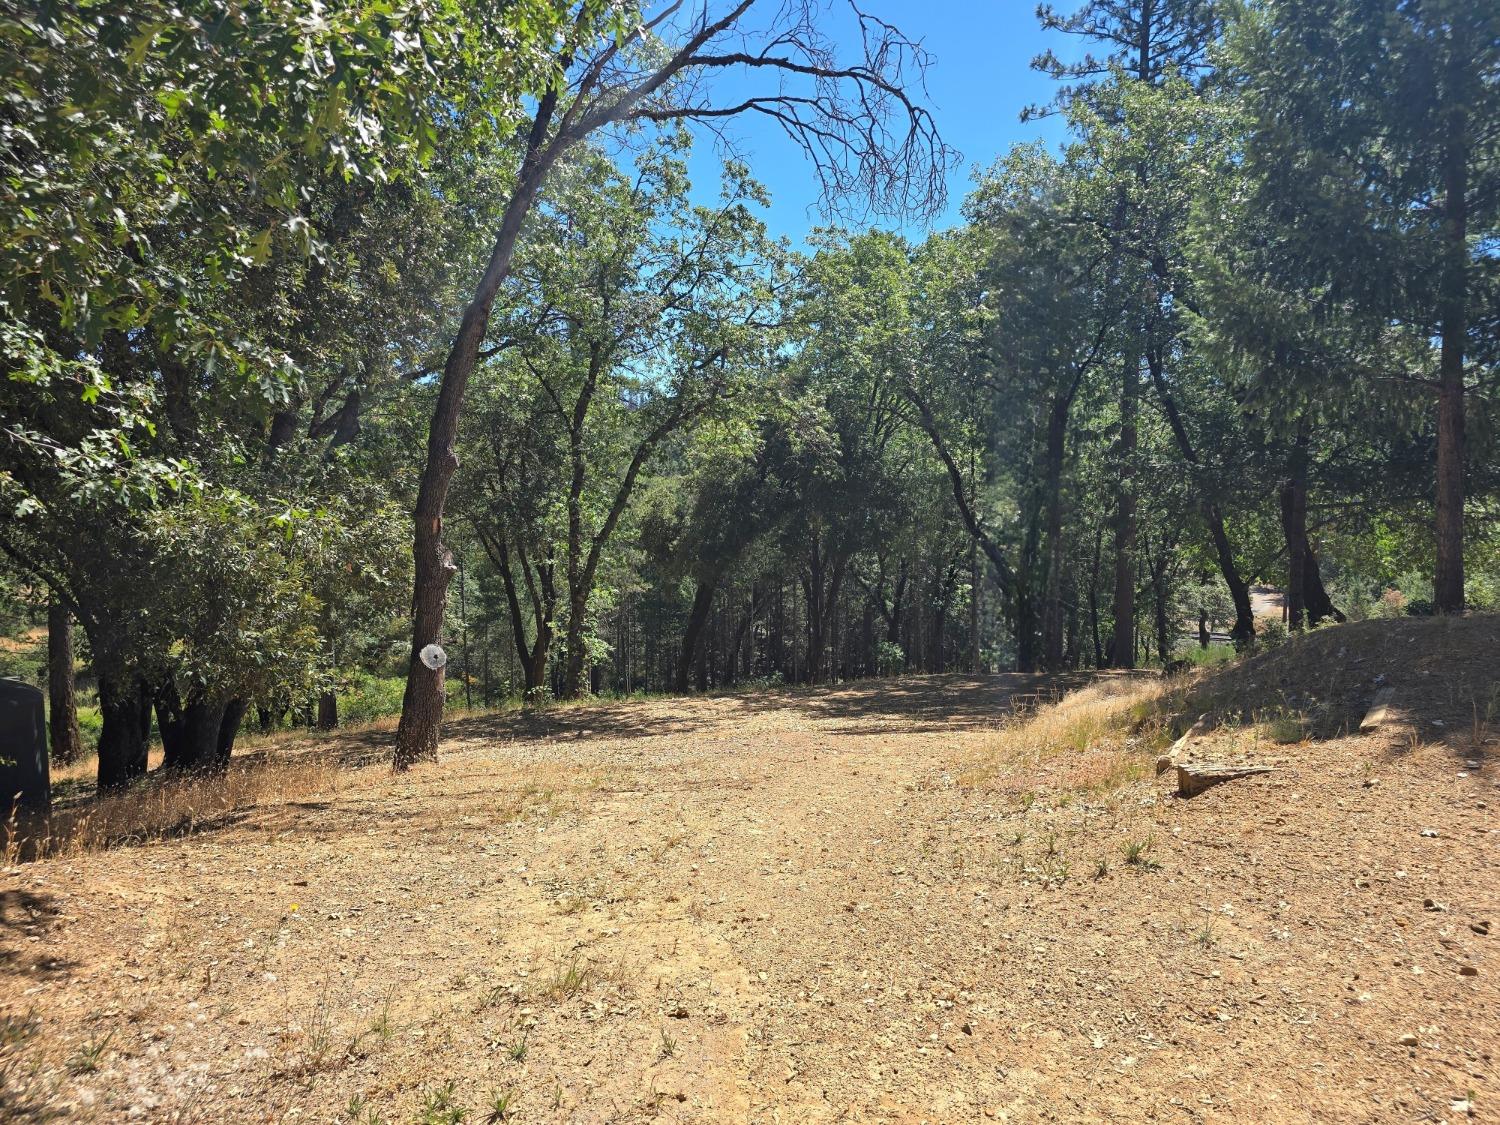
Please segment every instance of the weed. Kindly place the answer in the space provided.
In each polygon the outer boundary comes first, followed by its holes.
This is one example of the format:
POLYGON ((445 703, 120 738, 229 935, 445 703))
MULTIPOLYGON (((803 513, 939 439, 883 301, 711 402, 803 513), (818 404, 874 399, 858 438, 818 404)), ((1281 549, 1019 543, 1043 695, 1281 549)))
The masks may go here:
POLYGON ((1152 871, 1160 868, 1160 863, 1149 855, 1155 845, 1155 835, 1149 835, 1145 838, 1127 841, 1122 848, 1125 863, 1142 871, 1152 871))
POLYGON ((543 994, 554 999, 563 999, 573 997, 587 985, 590 975, 590 966, 582 962, 580 956, 575 953, 566 966, 561 967, 558 971, 544 987, 543 994))
POLYGON ((677 1039, 666 1031, 664 1027, 660 1030, 660 1058, 669 1059, 675 1057, 678 1045, 677 1039))
POLYGON ((560 1083, 554 1085, 551 1098, 551 1108, 555 1109, 561 1109, 563 1104, 564 1096, 564 1090, 560 1083))
POLYGON ((490 1096, 488 1113, 485 1119, 487 1125, 495 1125, 508 1120, 512 1111, 515 1094, 513 1089, 508 1089, 504 1091, 495 1091, 490 1096))
POLYGON ((83 1044, 68 1062, 67 1067, 71 1074, 79 1075, 97 1072, 113 1035, 112 1030, 101 1039, 83 1044))
POLYGON ((1212 925, 1208 924, 1203 927, 1197 934, 1194 939, 1198 946, 1205 951, 1217 944, 1219 939, 1217 934, 1212 925))
POLYGON ((524 1062, 529 1052, 527 1038, 524 1034, 522 1038, 506 1046, 506 1054, 509 1059, 516 1062, 524 1062))
POLYGON ((1035 869, 1041 876, 1044 886, 1059 887, 1067 881, 1071 871, 1071 866, 1069 862, 1060 858, 1045 858, 1039 869, 1035 869))
POLYGON ((1046 857, 1054 857, 1058 854, 1057 835, 1055 832, 1049 832, 1046 838, 1045 853, 1046 857))
POLYGON ((1101 880, 1107 876, 1109 872, 1109 865, 1107 860, 1101 858, 1097 862, 1094 870, 1093 877, 1096 881, 1101 880))
POLYGON ((462 1125, 468 1115, 466 1110, 456 1104, 456 1082, 451 1079, 440 1086, 428 1092, 424 1097, 421 1116, 417 1120, 417 1125, 462 1125))

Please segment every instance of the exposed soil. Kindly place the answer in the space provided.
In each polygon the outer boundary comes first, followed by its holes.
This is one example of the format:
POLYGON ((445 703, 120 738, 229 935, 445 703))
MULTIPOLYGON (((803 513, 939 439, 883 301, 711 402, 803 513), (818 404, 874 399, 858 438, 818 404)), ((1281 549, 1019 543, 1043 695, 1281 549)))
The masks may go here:
MULTIPOLYGON (((1149 770, 1160 743, 1142 735, 1138 766, 1089 773, 1089 750, 1019 758, 998 730, 1013 696, 1044 685, 1022 676, 941 677, 798 691, 560 709, 539 716, 469 719, 449 729, 441 763, 393 777, 381 766, 345 772, 336 792, 252 810, 207 832, 78 858, 26 864, 4 874, 0 1007, 9 1015, 0 1117, 56 1112, 72 1120, 239 1121, 485 1121, 497 1093, 514 1121, 1451 1121, 1489 1118, 1500 1108, 1500 745, 1485 722, 1500 648, 1496 619, 1343 632, 1342 647, 1370 652, 1365 665, 1346 664, 1337 707, 1356 711, 1377 675, 1408 686, 1403 710, 1386 730, 1279 745, 1243 714, 1198 753, 1254 756, 1278 772, 1220 786, 1188 802, 1149 770), (1462 675, 1439 666, 1443 691, 1425 682, 1423 661, 1461 648, 1462 675)), ((1228 675, 1263 675, 1262 701, 1286 703, 1289 663, 1224 672, 1205 691, 1223 698, 1228 675)), ((337 742, 340 752, 379 756, 380 738, 337 742)))

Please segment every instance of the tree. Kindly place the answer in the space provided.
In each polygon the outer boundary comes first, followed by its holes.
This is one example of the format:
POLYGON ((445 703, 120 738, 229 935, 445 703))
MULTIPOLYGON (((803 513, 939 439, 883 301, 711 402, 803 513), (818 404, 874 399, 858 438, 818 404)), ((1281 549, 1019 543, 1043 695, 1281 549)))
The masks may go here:
POLYGON ((810 157, 830 199, 855 190, 888 209, 930 210, 939 204, 947 156, 928 115, 906 94, 907 69, 926 62, 919 49, 888 24, 856 13, 865 53, 861 61, 842 65, 817 30, 811 6, 798 2, 783 8, 759 34, 760 50, 744 43, 753 0, 741 0, 719 11, 706 7, 685 22, 677 22, 679 4, 669 4, 633 25, 624 15, 586 3, 578 6, 570 27, 559 35, 529 123, 512 193, 504 206, 485 268, 466 307, 441 376, 415 512, 413 632, 408 678, 394 760, 398 769, 436 756, 443 701, 442 673, 421 663, 419 652, 439 638, 452 561, 441 539, 446 498, 457 464, 455 448, 464 395, 486 335, 496 296, 510 272, 518 240, 538 194, 563 155, 603 129, 617 125, 720 120, 746 112, 775 120, 810 157), (805 88, 716 102, 705 80, 725 71, 772 75, 805 88))
POLYGON ((1331 393, 1350 372, 1423 386, 1436 398, 1434 603, 1441 613, 1464 609, 1465 402, 1488 381, 1480 356, 1492 361, 1497 264, 1491 246, 1500 218, 1500 16, 1494 5, 1451 0, 1318 0, 1312 3, 1270 3, 1246 12, 1230 40, 1230 76, 1253 118, 1244 157, 1256 191, 1245 203, 1267 217, 1278 239, 1259 253, 1256 272, 1302 325, 1320 324, 1287 359, 1306 372, 1324 371, 1323 390, 1331 393))

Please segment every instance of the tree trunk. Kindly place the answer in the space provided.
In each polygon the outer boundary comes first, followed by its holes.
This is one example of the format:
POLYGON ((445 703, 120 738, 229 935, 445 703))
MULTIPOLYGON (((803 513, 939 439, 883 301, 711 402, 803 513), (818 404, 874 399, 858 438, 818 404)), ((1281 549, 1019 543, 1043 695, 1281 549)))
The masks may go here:
POLYGON ((700 578, 697 582, 694 599, 687 623, 674 679, 674 690, 680 694, 686 694, 689 686, 689 674, 698 651, 703 630, 712 607, 717 581, 717 576, 707 579, 700 578))
POLYGON ((317 718, 316 724, 319 730, 332 730, 337 728, 339 724, 336 692, 332 690, 326 690, 319 694, 317 706, 317 718))
POLYGON ((146 709, 138 676, 100 671, 98 679, 102 726, 98 749, 98 787, 101 792, 124 787, 147 772, 147 743, 143 732, 142 711, 146 709))
MULTIPOLYGON (((1438 408, 1436 503, 1436 564, 1434 580, 1434 607, 1438 613, 1463 613, 1465 600, 1464 547, 1465 445, 1465 395, 1464 378, 1468 255, 1467 226, 1468 143, 1466 137, 1466 113, 1457 96, 1447 108, 1444 178, 1445 255, 1441 283, 1440 331, 1441 335, 1438 408)), ((1458 44, 1452 44, 1454 70, 1460 68, 1458 44)))
POLYGON ((82 747, 77 718, 71 612, 54 594, 48 604, 48 669, 50 756, 53 763, 61 765, 74 762, 81 757, 82 747))
POLYGON ((1045 578, 1042 613, 1042 663, 1045 670, 1056 671, 1063 667, 1064 638, 1061 594, 1063 562, 1061 555, 1062 529, 1062 508, 1061 483, 1069 406, 1072 399, 1054 399, 1049 417, 1045 469, 1045 578))
POLYGON ((1136 530, 1135 461, 1137 438, 1137 413, 1138 395, 1136 367, 1133 362, 1124 365, 1120 403, 1121 425, 1118 447, 1119 467, 1118 497, 1114 540, 1115 570, 1113 611, 1114 619, 1110 661, 1114 667, 1133 668, 1135 664, 1135 569, 1134 563, 1136 530))
POLYGON ((587 592, 581 598, 575 594, 570 598, 569 617, 567 633, 567 658, 565 676, 561 694, 564 699, 579 699, 588 693, 586 648, 584 641, 587 613, 587 592))
POLYGON ((1294 632, 1305 628, 1306 612, 1304 585, 1307 568, 1306 515, 1306 498, 1304 482, 1295 475, 1282 482, 1280 493, 1280 511, 1288 559, 1288 579, 1285 597, 1288 628, 1294 632))
POLYGON ((217 738, 212 768, 219 770, 227 769, 241 724, 249 706, 248 701, 242 698, 236 698, 225 705, 217 738))
POLYGON ((1219 505, 1205 490, 1200 474, 1201 461, 1188 435, 1186 427, 1167 384, 1160 354, 1148 351, 1148 369, 1182 457, 1193 471, 1194 487, 1200 491, 1198 505, 1209 528, 1219 569, 1230 592, 1235 611, 1235 620, 1230 632, 1231 639, 1237 647, 1242 647, 1254 639, 1254 614, 1248 584, 1239 573, 1233 549, 1219 505))
POLYGON ((1252 641, 1254 636, 1254 617, 1249 585, 1239 573, 1222 515, 1217 505, 1209 501, 1203 504, 1203 510, 1210 529, 1221 574, 1230 592, 1235 611, 1235 620, 1230 632, 1231 641, 1240 648, 1252 641))
POLYGON ((414 560, 413 621, 407 681, 393 759, 394 769, 403 770, 422 760, 436 760, 445 695, 444 669, 429 669, 420 659, 422 649, 441 640, 447 586, 454 570, 451 552, 442 543, 443 519, 447 493, 458 464, 455 446, 465 388, 475 367, 498 289, 508 275, 522 224, 559 149, 544 145, 558 95, 554 88, 540 99, 515 187, 505 209, 486 269, 466 310, 444 366, 429 432, 427 449, 414 515, 414 560))
POLYGON ((157 709, 164 749, 163 769, 177 771, 205 770, 214 768, 218 760, 221 735, 227 704, 221 700, 195 693, 183 704, 179 704, 175 688, 169 685, 157 694, 157 709))

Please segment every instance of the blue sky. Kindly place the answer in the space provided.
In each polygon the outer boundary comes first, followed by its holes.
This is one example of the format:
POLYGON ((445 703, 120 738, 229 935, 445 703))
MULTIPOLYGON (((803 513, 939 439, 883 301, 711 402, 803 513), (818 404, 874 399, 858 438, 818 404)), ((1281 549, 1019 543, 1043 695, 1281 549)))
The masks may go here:
MULTIPOLYGON (((1022 125, 1018 117, 1025 105, 1049 102, 1057 84, 1028 65, 1035 55, 1049 47, 1064 58, 1076 55, 1081 47, 1071 37, 1041 31, 1036 19, 1034 0, 864 0, 869 12, 898 26, 909 38, 920 40, 934 59, 927 73, 928 104, 945 141, 962 155, 948 177, 948 210, 931 224, 936 230, 955 224, 974 166, 985 168, 1016 142, 1041 140, 1054 145, 1063 138, 1063 124, 1055 117, 1022 125)), ((752 116, 736 121, 729 130, 756 177, 769 189, 774 204, 766 217, 773 235, 786 235, 798 244, 823 220, 817 211, 817 188, 804 156, 769 122, 752 116)), ((716 195, 717 178, 709 140, 700 140, 691 166, 696 186, 707 198, 716 195)), ((900 227, 915 237, 923 232, 919 225, 877 220, 872 225, 900 227)), ((833 29, 842 30, 835 0, 833 29)), ((754 89, 735 81, 733 93, 754 89)))

